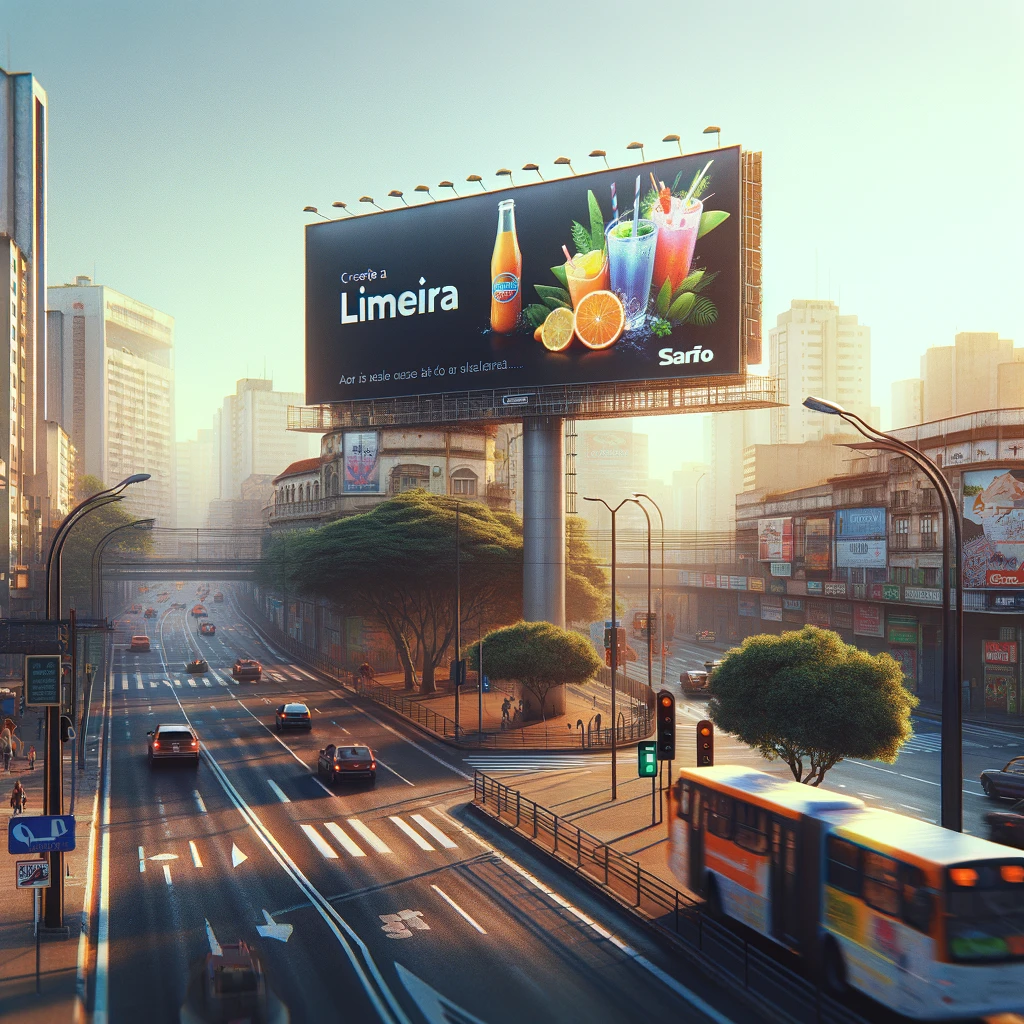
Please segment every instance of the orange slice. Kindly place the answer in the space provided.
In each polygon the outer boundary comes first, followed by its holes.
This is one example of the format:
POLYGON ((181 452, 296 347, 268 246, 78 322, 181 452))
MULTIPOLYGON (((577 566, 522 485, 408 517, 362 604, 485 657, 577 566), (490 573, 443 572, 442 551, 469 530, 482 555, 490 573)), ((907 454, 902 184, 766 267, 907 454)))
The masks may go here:
POLYGON ((549 351, 558 352, 562 351, 568 347, 572 340, 574 329, 574 318, 573 311, 567 308, 559 307, 550 313, 541 328, 542 335, 541 340, 544 345, 549 351))
POLYGON ((586 347, 597 350, 609 347, 617 341, 623 332, 625 325, 625 316, 622 302, 612 291, 598 290, 589 293, 581 299, 575 311, 574 326, 575 332, 586 347))
POLYGON ((542 340, 542 333, 543 325, 537 327, 534 333, 534 340, 538 342, 542 340))

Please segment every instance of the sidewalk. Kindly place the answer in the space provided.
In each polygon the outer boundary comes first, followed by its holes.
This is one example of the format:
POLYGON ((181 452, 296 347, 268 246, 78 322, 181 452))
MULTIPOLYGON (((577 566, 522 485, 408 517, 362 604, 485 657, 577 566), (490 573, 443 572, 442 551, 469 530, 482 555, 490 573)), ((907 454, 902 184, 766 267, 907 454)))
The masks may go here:
MULTIPOLYGON (((37 751, 35 770, 30 770, 26 756, 15 757, 10 774, 0 774, 3 802, 0 815, 0 840, 6 861, 0 884, 0 1015, 0 1020, 11 1020, 23 1024, 45 1024, 71 1022, 74 1011, 78 952, 95 797, 98 778, 97 738, 101 704, 95 703, 103 688, 98 684, 94 690, 93 718, 89 730, 86 771, 78 773, 76 781, 76 850, 65 855, 64 922, 69 929, 69 938, 41 940, 40 947, 40 994, 36 994, 35 959, 36 949, 33 925, 33 892, 15 890, 15 856, 6 854, 8 833, 13 813, 8 800, 15 781, 20 779, 28 794, 26 816, 42 815, 45 742, 37 737, 37 721, 42 712, 30 711, 23 717, 19 735, 25 742, 25 751, 33 744, 37 751)), ((66 812, 70 813, 71 773, 75 769, 71 759, 71 744, 66 744, 64 759, 64 791, 66 812)))

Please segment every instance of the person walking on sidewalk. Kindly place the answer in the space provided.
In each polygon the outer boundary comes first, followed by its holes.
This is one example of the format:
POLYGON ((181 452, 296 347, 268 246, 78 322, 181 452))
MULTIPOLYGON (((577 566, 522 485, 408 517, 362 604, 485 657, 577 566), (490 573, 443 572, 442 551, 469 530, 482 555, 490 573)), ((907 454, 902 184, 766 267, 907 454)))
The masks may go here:
POLYGON ((29 749, 27 757, 28 757, 29 765, 30 770, 34 771, 35 765, 36 755, 36 749, 33 744, 29 749))
POLYGON ((16 781, 12 790, 10 798, 10 805, 13 809, 13 815, 23 814, 27 803, 27 795, 20 779, 16 781))
POLYGON ((2 755, 3 767, 3 773, 10 773, 12 754, 11 740, 5 735, 2 740, 2 746, 0 746, 0 755, 2 755))

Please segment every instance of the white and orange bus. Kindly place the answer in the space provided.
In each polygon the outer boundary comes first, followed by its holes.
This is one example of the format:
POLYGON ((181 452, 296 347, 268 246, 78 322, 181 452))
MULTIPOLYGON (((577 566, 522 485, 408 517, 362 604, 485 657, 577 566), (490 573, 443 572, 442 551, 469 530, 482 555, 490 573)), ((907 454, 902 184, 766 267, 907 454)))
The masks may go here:
POLYGON ((725 765, 682 769, 670 795, 669 860, 673 873, 690 890, 704 897, 711 914, 735 919, 800 956, 834 993, 853 988, 914 1019, 935 1020, 1024 1012, 1024 855, 1007 847, 898 814, 865 806, 860 799, 801 784, 750 768, 725 765))

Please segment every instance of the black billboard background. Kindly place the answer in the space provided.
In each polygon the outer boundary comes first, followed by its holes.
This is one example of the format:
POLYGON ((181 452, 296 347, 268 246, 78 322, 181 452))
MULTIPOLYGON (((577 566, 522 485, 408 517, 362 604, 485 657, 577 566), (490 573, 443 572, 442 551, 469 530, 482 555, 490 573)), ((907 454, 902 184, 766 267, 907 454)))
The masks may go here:
POLYGON ((306 230, 306 402, 321 403, 483 389, 527 389, 549 385, 603 383, 729 374, 741 372, 740 149, 734 147, 631 166, 308 226, 306 230), (523 319, 520 331, 504 336, 490 331, 491 264, 501 200, 514 199, 518 242, 522 255, 522 308, 540 301, 534 285, 559 286, 550 268, 564 264, 563 243, 573 252, 571 223, 589 224, 588 189, 596 195, 607 223, 611 220, 610 184, 615 181, 620 215, 632 209, 637 174, 644 194, 650 188, 650 172, 670 186, 678 176, 684 188, 711 158, 710 183, 703 196, 705 210, 727 211, 728 219, 697 241, 691 269, 705 268, 718 275, 706 292, 718 308, 713 324, 681 324, 664 337, 647 331, 625 334, 607 350, 591 351, 576 339, 565 352, 551 352, 533 338, 533 327, 523 319), (347 313, 357 313, 361 286, 369 296, 447 287, 458 289, 458 309, 444 312, 436 299, 434 312, 341 325, 341 295, 347 291, 347 313), (667 364, 659 353, 689 351, 698 345, 715 353, 711 361, 667 364), (342 283, 340 276, 375 273, 378 277, 342 283))

